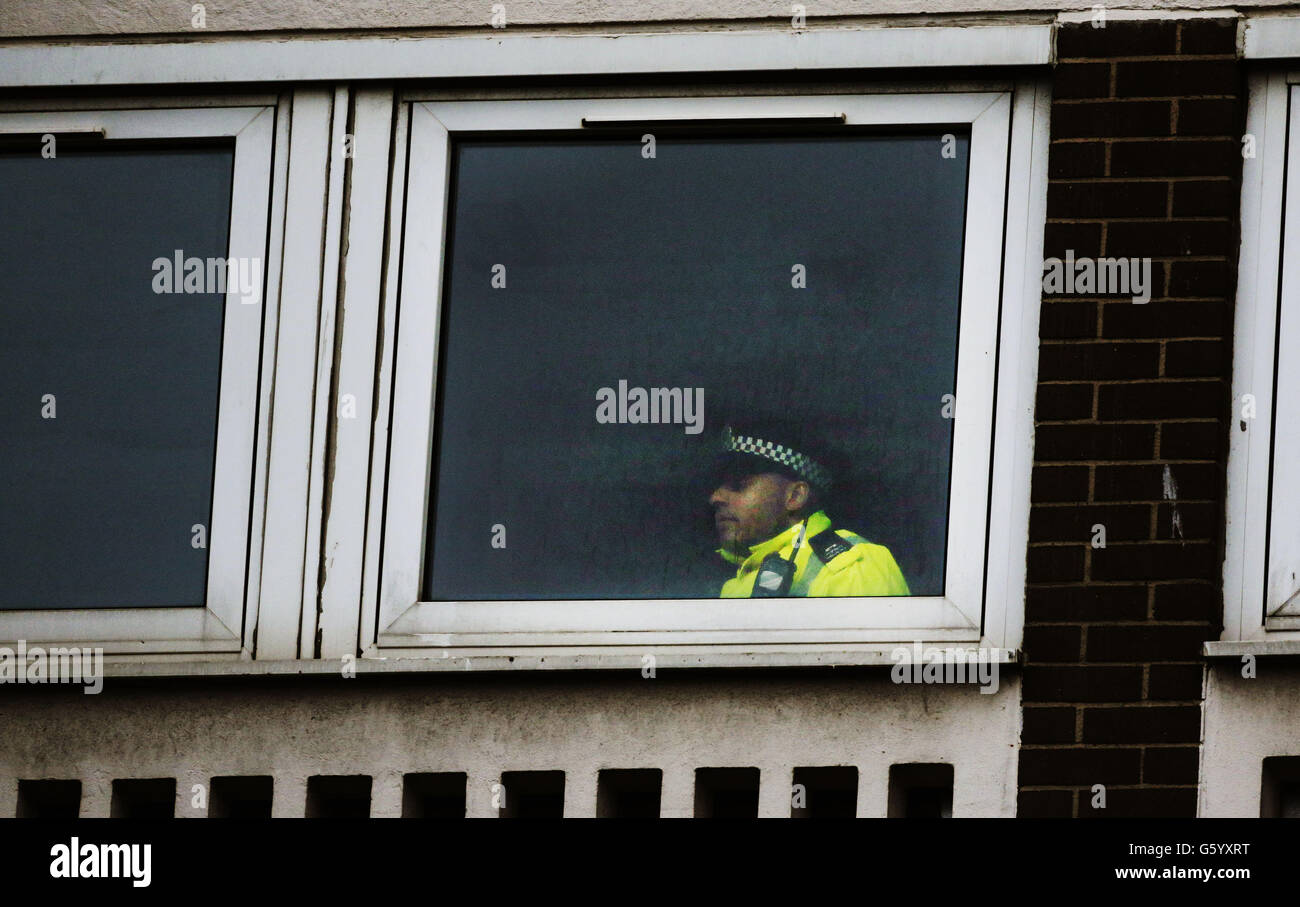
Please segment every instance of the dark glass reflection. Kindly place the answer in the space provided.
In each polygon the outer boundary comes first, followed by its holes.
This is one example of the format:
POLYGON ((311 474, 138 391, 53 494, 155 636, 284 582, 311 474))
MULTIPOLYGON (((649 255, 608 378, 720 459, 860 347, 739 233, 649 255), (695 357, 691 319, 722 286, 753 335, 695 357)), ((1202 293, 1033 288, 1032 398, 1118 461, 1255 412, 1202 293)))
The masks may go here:
POLYGON ((954 392, 969 137, 958 136, 955 157, 944 157, 942 135, 929 135, 858 135, 793 138, 659 138, 653 160, 638 140, 464 141, 455 146, 437 415, 436 456, 423 594, 428 600, 513 599, 712 598, 735 569, 719 560, 701 470, 715 452, 726 412, 760 410, 807 422, 855 463, 851 482, 830 514, 836 524, 891 549, 914 596, 943 593, 952 421, 941 417, 942 395, 954 392), (704 388, 705 424, 697 435, 680 424, 602 424, 597 421, 597 389, 628 387, 704 388), (791 287, 794 265, 806 268, 806 289, 791 287), (505 265, 505 288, 493 288, 494 265, 505 265))
POLYGON ((60 148, 51 160, 36 152, 0 154, 0 189, 6 210, 0 221, 0 373, 5 393, 0 394, 0 477, 0 608, 91 608, 203 605, 210 535, 196 548, 194 525, 210 530, 224 297, 221 293, 155 294, 153 261, 160 257, 226 257, 228 244, 233 148, 76 151, 60 148))

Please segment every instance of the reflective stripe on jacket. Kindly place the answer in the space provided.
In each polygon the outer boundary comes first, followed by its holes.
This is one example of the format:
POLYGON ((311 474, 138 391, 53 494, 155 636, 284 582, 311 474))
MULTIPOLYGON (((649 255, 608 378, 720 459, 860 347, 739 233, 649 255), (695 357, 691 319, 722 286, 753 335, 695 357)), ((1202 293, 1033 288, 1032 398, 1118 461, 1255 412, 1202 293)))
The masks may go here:
MULTIPOLYGON (((790 594, 794 596, 821 597, 866 596, 904 596, 910 594, 907 584, 892 555, 886 547, 872 543, 847 530, 837 529, 835 534, 852 543, 852 548, 824 564, 814 553, 807 540, 832 525, 824 511, 818 511, 809 518, 804 541, 795 558, 796 572, 790 594)), ((750 553, 744 559, 720 548, 719 553, 725 560, 738 566, 737 575, 723 584, 721 598, 743 598, 751 596, 759 567, 766 556, 775 552, 788 560, 801 524, 796 524, 776 536, 750 548, 750 553)))

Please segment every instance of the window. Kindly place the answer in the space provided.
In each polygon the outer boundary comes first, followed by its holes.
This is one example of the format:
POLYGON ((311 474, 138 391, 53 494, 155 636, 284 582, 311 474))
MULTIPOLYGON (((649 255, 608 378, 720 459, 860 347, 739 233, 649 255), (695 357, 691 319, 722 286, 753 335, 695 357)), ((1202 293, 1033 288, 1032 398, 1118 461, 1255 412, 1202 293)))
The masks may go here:
MULTIPOLYGON (((1020 643, 1049 98, 1048 80, 1004 74, 1051 62, 1051 25, 626 36, 471 36, 305 42, 287 59, 274 39, 197 43, 178 61, 171 43, 0 49, 17 96, 0 102, 2 150, 36 155, 50 134, 69 162, 115 162, 124 199, 156 196, 169 162, 225 154, 230 166, 224 261, 261 261, 261 304, 202 281, 185 330, 167 335, 205 353, 155 387, 125 381, 121 369, 165 371, 166 348, 149 343, 146 359, 99 357, 83 379, 126 412, 184 397, 193 404, 99 434, 53 389, 59 435, 27 425, 15 451, 45 484, 131 529, 69 549, 83 525, 62 509, 41 540, 25 531, 37 521, 0 512, 0 541, 36 574, 67 565, 33 603, 16 585, 0 609, 0 639, 86 643, 147 661, 435 656, 399 670, 470 666, 468 657, 513 667, 642 664, 648 653, 668 663, 878 663, 900 640, 1013 647, 1020 643), (800 601, 722 601, 699 466, 728 411, 788 398, 852 462, 871 465, 863 494, 827 510, 840 528, 865 534, 900 564, 899 584, 867 593, 832 591, 800 601), (597 418, 595 391, 623 389, 654 391, 669 423, 597 418), (161 434, 186 450, 162 482, 141 483, 158 526, 129 518, 133 486, 161 434), (50 479, 56 463, 90 457, 95 444, 125 458, 113 483, 80 471, 63 487, 50 479), (679 74, 689 85, 659 79, 662 97, 616 97, 619 84, 644 73, 679 74), (775 349, 786 357, 767 394, 737 373, 775 349), (160 569, 141 555, 177 524, 187 549, 160 569), (662 201, 676 197, 703 219, 685 243, 662 201), (852 210, 872 199, 895 209, 883 228, 852 210), (905 71, 966 73, 945 84, 897 81, 905 71), (590 217, 548 221, 581 189, 590 217), (781 97, 727 78, 767 70, 781 97), (507 250, 475 287, 476 257, 493 245, 507 250), (684 339, 707 331, 734 341, 719 355, 684 339), (23 92, 80 87, 94 94, 48 102, 23 92), (826 381, 817 383, 791 350, 808 343, 826 381), (769 315, 744 332, 733 323, 749 302, 769 315), (481 303, 517 306, 495 333, 481 303), (31 434, 64 445, 48 463, 38 457, 31 434), (903 229, 934 258, 897 254, 903 229), (608 79, 590 99, 561 81, 608 79), (148 156, 150 180, 130 180, 130 162, 148 156), (807 73, 803 94, 786 94, 790 70, 807 73), (546 100, 514 79, 549 78, 546 100), (512 437, 494 416, 504 411, 525 430, 512 437), (705 405, 686 410, 686 390, 704 389, 705 405), (751 200, 752 220, 719 194, 751 200), (545 468, 566 450, 572 475, 545 468), (105 84, 133 92, 130 101, 103 96, 105 84), (492 382, 535 410, 488 393, 492 382), (975 79, 972 68, 997 66, 1000 76, 975 79), (639 222, 628 208, 660 202, 639 222), (504 77, 468 91, 464 80, 504 77), (794 319, 778 306, 802 299, 794 319)), ((186 226, 217 231, 193 243, 221 246, 218 185, 192 200, 186 226)), ((158 329, 152 287, 117 328, 140 343, 158 329)), ((69 344, 53 323, 14 337, 29 365, 41 343, 69 344)), ((165 203, 128 224, 138 234, 167 234, 165 203)), ((18 394, 0 411, 7 423, 33 415, 18 394)), ((95 295, 89 283, 60 299, 95 295)), ((51 347, 50 364, 73 354, 51 347)))
POLYGON ((408 103, 402 108, 408 139, 402 245, 376 641, 381 648, 479 653, 702 645, 733 653, 773 647, 865 649, 917 638, 1003 645, 1018 638, 1006 601, 1023 593, 1023 557, 1010 556, 1027 514, 1027 477, 1037 268, 1025 268, 1041 238, 1041 155, 1035 167, 1035 85, 1010 89, 902 94, 408 103), (910 593, 736 601, 717 598, 725 576, 713 554, 707 470, 727 415, 755 413, 813 427, 855 492, 828 509, 834 522, 886 547, 900 565, 910 593))
POLYGON ((0 463, 12 485, 0 504, 0 556, 8 566, 0 598, 0 638, 39 641, 87 641, 126 651, 240 649, 248 539, 275 107, 260 106, 0 113, 0 185, 10 205, 0 233, 7 287, 0 313, 6 392, 0 413, 5 438, 0 463))
POLYGON ((1251 77, 1247 132, 1256 153, 1243 159, 1242 243, 1239 265, 1234 344, 1233 408, 1228 469, 1227 533, 1224 572, 1224 638, 1226 642, 1300 640, 1300 527, 1293 502, 1300 493, 1300 463, 1294 455, 1300 421, 1300 366, 1295 339, 1300 328, 1300 311, 1296 291, 1300 284, 1300 252, 1294 240, 1300 230, 1300 196, 1292 189, 1300 178, 1296 105, 1300 74, 1277 71, 1251 77))
POLYGON ((834 489, 835 517, 845 526, 874 526, 872 541, 888 545, 915 595, 942 594, 953 430, 939 400, 954 390, 969 139, 950 133, 950 156, 943 155, 944 133, 842 134, 838 125, 822 136, 656 135, 654 159, 628 134, 543 140, 469 139, 451 144, 452 192, 435 427, 437 445, 423 581, 427 601, 700 598, 715 595, 720 584, 707 504, 710 488, 694 487, 716 450, 726 409, 764 413, 779 400, 786 415, 831 436, 850 462, 834 489), (497 544, 472 528, 486 512, 500 529, 497 544), (840 493, 858 472, 870 486, 840 493))
POLYGON ((1300 758, 1288 756, 1265 757, 1262 761, 1262 772, 1260 806, 1260 816, 1267 818, 1300 818, 1300 758))

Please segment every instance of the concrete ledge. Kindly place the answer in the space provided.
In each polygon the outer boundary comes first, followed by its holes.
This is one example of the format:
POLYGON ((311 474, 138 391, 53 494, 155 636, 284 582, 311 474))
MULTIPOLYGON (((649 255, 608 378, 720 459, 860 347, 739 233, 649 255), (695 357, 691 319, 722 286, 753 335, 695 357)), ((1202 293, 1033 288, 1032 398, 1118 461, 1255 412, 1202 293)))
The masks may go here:
POLYGON ((90 44, 42 42, 0 46, 0 87, 88 86, 382 79, 430 79, 476 77, 860 69, 1043 65, 1052 62, 1052 24, 1016 25, 837 28, 588 35, 524 34, 410 38, 179 40, 164 43, 90 44))
POLYGON ((1293 15, 1259 15, 1246 18, 1242 38, 1243 56, 1248 59, 1279 59, 1300 57, 1300 17, 1293 15))
MULTIPOLYGON (((762 668, 892 666, 897 663, 891 653, 898 648, 910 648, 910 643, 850 651, 753 652, 658 652, 641 650, 625 653, 573 653, 501 655, 478 655, 447 651, 446 655, 359 657, 352 662, 357 675, 450 672, 493 672, 539 670, 641 670, 652 664, 655 669, 716 668, 762 668), (646 655, 654 655, 653 664, 643 661, 646 655)), ((202 677, 280 675, 340 675, 345 667, 341 659, 314 660, 250 661, 235 660, 141 661, 119 656, 104 659, 104 677, 202 677)), ((987 649, 986 659, 1001 665, 1019 664, 1019 650, 987 649)), ((969 658, 979 651, 975 646, 925 645, 922 651, 961 649, 969 658)))
POLYGON ((1239 658, 1244 655, 1252 655, 1258 657, 1291 656, 1300 656, 1300 639, 1280 640, 1208 641, 1203 644, 1203 654, 1208 658, 1239 658))

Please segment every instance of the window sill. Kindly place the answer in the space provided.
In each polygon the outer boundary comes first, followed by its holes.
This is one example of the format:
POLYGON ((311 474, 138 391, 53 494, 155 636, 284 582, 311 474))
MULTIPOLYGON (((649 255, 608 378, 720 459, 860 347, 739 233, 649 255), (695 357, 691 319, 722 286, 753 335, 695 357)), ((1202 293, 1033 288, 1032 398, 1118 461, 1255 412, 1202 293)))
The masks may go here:
MULTIPOLYGON (((509 654, 467 654, 447 649, 445 655, 361 657, 350 663, 358 674, 403 674, 449 672, 493 672, 539 670, 623 670, 703 668, 761 668, 893 666, 897 661, 892 654, 898 648, 911 649, 912 644, 895 644, 848 650, 840 649, 785 651, 717 651, 682 649, 676 651, 576 652, 509 654), (653 654, 654 662, 643 660, 653 654)), ((259 661, 233 660, 146 661, 117 659, 104 661, 104 677, 199 677, 317 675, 343 674, 343 659, 259 661)), ((985 658, 1002 665, 1019 664, 1019 649, 997 649, 985 648, 985 658)), ((940 645, 946 648, 959 648, 973 656, 978 651, 974 645, 940 645)))
POLYGON ((1208 641, 1203 644, 1203 654, 1209 659, 1239 659, 1243 656, 1250 655, 1257 657, 1300 656, 1300 638, 1273 640, 1236 640, 1208 641))

